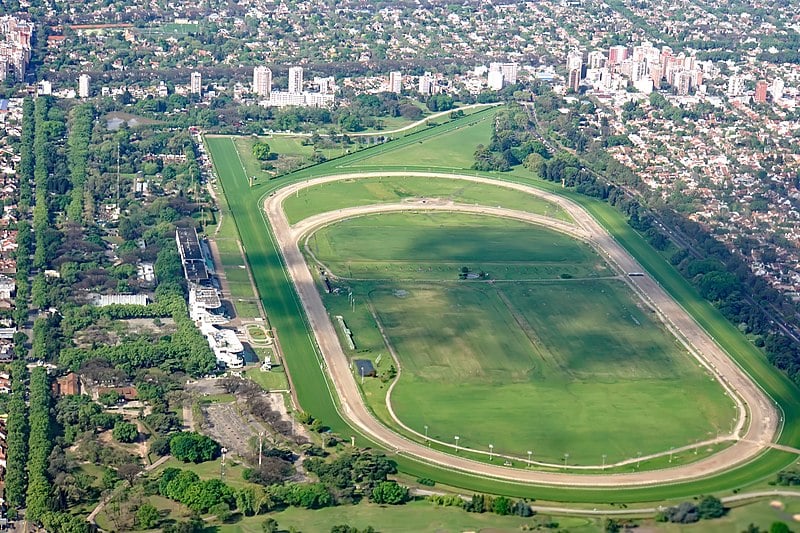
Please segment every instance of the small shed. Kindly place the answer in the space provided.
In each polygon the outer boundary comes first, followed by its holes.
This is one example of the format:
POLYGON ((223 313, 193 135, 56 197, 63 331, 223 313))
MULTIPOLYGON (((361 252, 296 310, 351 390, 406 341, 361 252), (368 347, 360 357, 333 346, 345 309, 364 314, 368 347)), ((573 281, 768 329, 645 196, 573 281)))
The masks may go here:
POLYGON ((356 372, 358 376, 367 377, 374 377, 378 374, 375 369, 371 360, 361 359, 354 360, 356 368, 356 372))

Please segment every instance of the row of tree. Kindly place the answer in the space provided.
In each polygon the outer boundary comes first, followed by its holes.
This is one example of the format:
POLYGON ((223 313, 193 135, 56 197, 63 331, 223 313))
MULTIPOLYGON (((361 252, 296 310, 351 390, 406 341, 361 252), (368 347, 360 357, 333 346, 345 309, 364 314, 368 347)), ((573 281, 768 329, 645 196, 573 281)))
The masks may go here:
POLYGON ((8 449, 5 477, 5 490, 4 495, 11 519, 15 517, 18 509, 24 506, 27 478, 26 473, 28 442, 28 411, 26 401, 27 384, 29 372, 24 361, 17 359, 11 366, 11 392, 8 404, 7 437, 6 441, 8 449))
POLYGON ((26 519, 38 524, 43 515, 51 509, 50 505, 51 485, 47 475, 48 459, 52 449, 52 437, 50 411, 51 395, 50 382, 46 369, 42 367, 37 367, 32 371, 30 376, 29 415, 28 473, 28 484, 26 496, 26 519))

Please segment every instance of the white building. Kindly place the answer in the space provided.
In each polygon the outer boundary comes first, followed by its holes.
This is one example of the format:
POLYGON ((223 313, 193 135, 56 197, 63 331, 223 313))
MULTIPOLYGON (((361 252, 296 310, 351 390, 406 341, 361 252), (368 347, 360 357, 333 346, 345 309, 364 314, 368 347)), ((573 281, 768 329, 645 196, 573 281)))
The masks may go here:
POLYGON ((729 79, 726 93, 728 97, 734 97, 741 96, 744 92, 744 77, 740 75, 732 75, 729 79))
MULTIPOLYGON (((573 51, 568 54, 566 63, 567 71, 577 70, 581 70, 583 65, 583 54, 579 51, 573 51)), ((593 68, 598 68, 597 66, 593 68)))
POLYGON ((52 83, 47 80, 41 80, 37 85, 37 95, 52 95, 52 83))
POLYGON ((326 95, 334 93, 336 88, 335 81, 333 76, 329 76, 327 77, 314 77, 314 85, 318 87, 318 93, 326 95))
POLYGON ((298 66, 289 68, 288 83, 288 92, 291 94, 298 94, 302 93, 303 89, 303 68, 298 66))
POLYGON ((770 87, 770 91, 774 100, 778 100, 782 99, 784 94, 785 88, 785 82, 780 78, 775 78, 772 83, 770 87))
POLYGON ((402 76, 401 72, 397 71, 393 71, 389 73, 388 91, 399 95, 402 91, 402 76))
POLYGON ((487 83, 490 90, 498 91, 502 89, 504 84, 504 80, 503 73, 498 70, 490 70, 488 73, 487 83))
POLYGON ((210 347, 214 353, 218 363, 223 364, 229 368, 241 368, 244 364, 244 347, 237 337, 235 331, 224 329, 219 329, 213 325, 203 322, 200 326, 201 332, 205 335, 210 347))
MULTIPOLYGON (((269 99, 272 87, 272 70, 265 66, 256 66, 253 71, 253 91, 256 95, 268 98, 269 99)), ((301 76, 302 78, 302 71, 301 76)))
POLYGON ((517 80, 518 68, 517 63, 511 62, 505 63, 490 63, 489 71, 500 71, 503 76, 503 83, 506 85, 511 85, 515 84, 517 80))
POLYGON ((190 93, 195 94, 202 95, 202 77, 201 73, 197 72, 192 72, 190 79, 190 93))
POLYGON ((422 76, 419 77, 419 85, 418 90, 420 94, 425 95, 431 95, 433 91, 433 78, 429 72, 425 72, 422 76))
POLYGON ((88 98, 90 95, 90 85, 91 77, 86 74, 80 74, 78 81, 78 96, 81 98, 88 98))
POLYGON ((598 69, 603 68, 606 64, 606 56, 604 52, 595 50, 588 53, 587 62, 588 68, 593 69, 598 69))

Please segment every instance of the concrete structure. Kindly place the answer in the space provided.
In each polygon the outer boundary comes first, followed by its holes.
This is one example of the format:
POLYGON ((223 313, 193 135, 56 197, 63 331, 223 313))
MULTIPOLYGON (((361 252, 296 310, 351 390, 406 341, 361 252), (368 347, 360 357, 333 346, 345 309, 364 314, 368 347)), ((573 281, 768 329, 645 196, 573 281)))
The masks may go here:
POLYGON ((587 64, 588 68, 592 69, 596 69, 603 68, 606 64, 607 60, 605 54, 601 51, 594 50, 588 53, 587 60, 587 64))
POLYGON ((202 95, 202 77, 201 73, 197 72, 192 72, 190 78, 190 92, 193 94, 202 95))
POLYGON ((90 95, 90 85, 91 77, 87 74, 81 74, 78 79, 78 96, 81 98, 88 98, 90 95))
POLYGON ((327 77, 315 77, 313 81, 314 85, 318 87, 319 94, 327 95, 335 93, 335 81, 333 76, 329 76, 327 77))
POLYGON ((516 83, 518 71, 518 63, 510 62, 501 63, 498 62, 494 63, 490 63, 489 71, 498 71, 502 73, 504 86, 507 85, 512 85, 516 83))
POLYGON ((581 77, 581 71, 579 68, 570 70, 568 74, 567 87, 575 92, 579 92, 581 77))
POLYGON ((143 306, 148 304, 148 296, 144 294, 111 294, 109 295, 99 295, 94 301, 94 306, 101 307, 112 305, 139 305, 143 306))
POLYGON ((264 97, 268 99, 270 97, 272 85, 272 72, 267 66, 256 66, 253 71, 253 91, 256 95, 264 97))
POLYGON ((229 321, 224 315, 224 307, 222 303, 217 290, 209 287, 203 287, 196 285, 192 285, 189 290, 189 310, 190 318, 196 322, 202 322, 212 324, 223 324, 229 321))
POLYGON ((781 78, 775 78, 772 83, 770 87, 770 93, 772 94, 773 100, 778 100, 782 99, 784 94, 785 88, 785 81, 781 78))
MULTIPOLYGON (((576 69, 581 70, 583 66, 583 54, 579 51, 573 51, 568 54, 567 58, 566 67, 568 72, 576 69)), ((593 68, 599 68, 598 66, 593 68)))
POLYGON ((176 241, 187 281, 203 285, 208 283, 209 277, 204 257, 195 228, 191 227, 180 227, 176 229, 176 241))
POLYGON ((303 68, 298 66, 289 68, 288 79, 288 90, 289 94, 298 94, 302 93, 303 89, 303 68))
POLYGON ((398 71, 394 71, 389 73, 388 91, 399 95, 402 91, 402 73, 398 71))

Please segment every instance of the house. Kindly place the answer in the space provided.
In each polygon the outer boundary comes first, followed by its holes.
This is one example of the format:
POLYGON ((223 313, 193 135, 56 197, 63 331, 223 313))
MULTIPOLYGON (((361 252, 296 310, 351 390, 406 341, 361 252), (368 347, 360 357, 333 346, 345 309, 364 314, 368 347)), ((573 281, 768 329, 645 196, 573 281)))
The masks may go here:
POLYGON ((53 391, 57 396, 74 395, 80 395, 82 389, 80 379, 74 372, 70 372, 70 373, 57 379, 53 384, 53 391))

